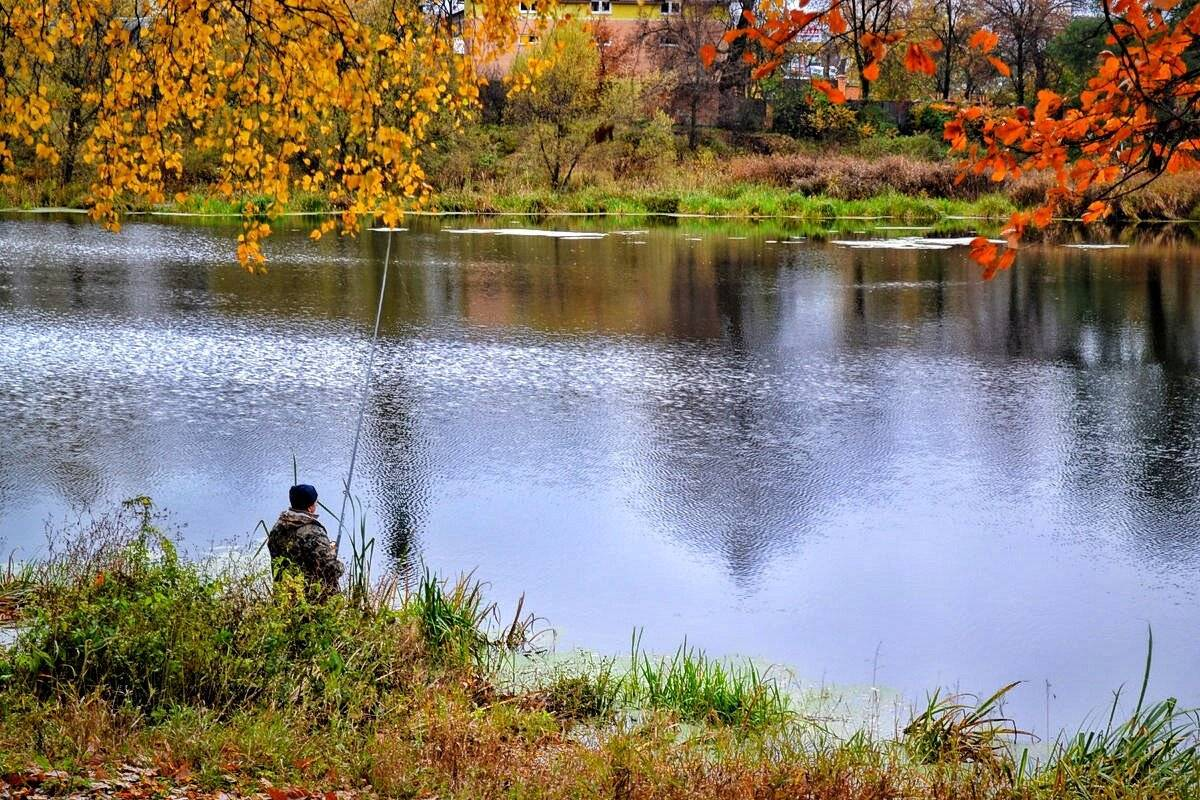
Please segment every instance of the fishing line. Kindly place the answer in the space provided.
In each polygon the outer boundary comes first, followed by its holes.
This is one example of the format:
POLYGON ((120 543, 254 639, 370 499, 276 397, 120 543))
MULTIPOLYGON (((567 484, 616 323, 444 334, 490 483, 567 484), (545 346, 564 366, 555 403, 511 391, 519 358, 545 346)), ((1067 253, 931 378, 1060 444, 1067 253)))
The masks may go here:
POLYGON ((360 438, 370 388, 376 349, 387 281, 393 234, 396 228, 371 228, 372 231, 387 231, 387 244, 385 252, 384 267, 380 287, 377 308, 359 412, 353 442, 347 477, 345 482, 341 510, 338 516, 338 529, 335 548, 340 554, 340 543, 343 533, 346 505, 349 498, 360 438))

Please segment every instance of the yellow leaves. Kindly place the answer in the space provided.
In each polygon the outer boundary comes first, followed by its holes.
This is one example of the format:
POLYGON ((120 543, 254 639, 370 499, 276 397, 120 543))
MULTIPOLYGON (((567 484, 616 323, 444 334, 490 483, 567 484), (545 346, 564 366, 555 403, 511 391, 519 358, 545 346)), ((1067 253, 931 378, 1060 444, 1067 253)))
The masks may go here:
POLYGON ((61 159, 59 154, 56 149, 43 141, 38 141, 34 150, 37 160, 47 162, 52 165, 57 165, 61 159))

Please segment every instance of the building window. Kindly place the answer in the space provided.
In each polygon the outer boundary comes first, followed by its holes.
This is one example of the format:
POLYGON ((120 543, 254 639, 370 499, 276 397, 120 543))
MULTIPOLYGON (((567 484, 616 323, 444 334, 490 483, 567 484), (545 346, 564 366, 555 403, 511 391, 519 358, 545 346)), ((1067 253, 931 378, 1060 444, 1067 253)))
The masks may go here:
POLYGON ((591 0, 590 5, 592 14, 612 14, 612 4, 611 0, 591 0))
POLYGON ((523 16, 533 16, 537 14, 537 4, 536 0, 522 0, 519 3, 519 14, 523 16))
POLYGON ((681 0, 663 0, 660 4, 660 11, 662 15, 679 15, 681 12, 681 0))

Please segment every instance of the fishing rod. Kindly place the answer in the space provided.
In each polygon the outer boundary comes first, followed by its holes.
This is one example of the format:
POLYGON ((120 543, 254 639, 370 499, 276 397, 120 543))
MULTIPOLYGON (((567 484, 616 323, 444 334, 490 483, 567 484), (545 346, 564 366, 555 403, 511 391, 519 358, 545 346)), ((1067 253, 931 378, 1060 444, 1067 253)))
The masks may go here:
POLYGON ((338 518, 338 528, 335 546, 336 551, 340 554, 340 544, 343 534, 346 506, 349 499, 361 433, 372 377, 390 261, 393 232, 407 230, 403 228, 383 227, 385 228, 371 228, 371 232, 387 232, 387 243, 385 252, 384 267, 380 285, 377 307, 359 411, 353 442, 348 471, 344 486, 341 508, 338 518))

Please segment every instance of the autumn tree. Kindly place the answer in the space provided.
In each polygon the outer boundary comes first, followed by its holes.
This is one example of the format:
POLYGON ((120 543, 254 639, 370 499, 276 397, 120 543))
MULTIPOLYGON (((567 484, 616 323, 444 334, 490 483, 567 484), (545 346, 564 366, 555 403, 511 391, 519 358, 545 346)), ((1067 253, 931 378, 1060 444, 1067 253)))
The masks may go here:
MULTIPOLYGON (((1058 213, 1082 210, 1083 223, 1096 222, 1111 213, 1115 201, 1150 184, 1164 174, 1200 171, 1200 68, 1195 65, 1200 33, 1200 4, 1182 5, 1180 0, 1157 0, 1146 4, 1129 0, 1101 0, 1101 10, 1108 35, 1094 72, 1077 97, 1066 97, 1049 89, 1039 90, 1035 107, 994 108, 983 105, 963 105, 945 126, 944 137, 963 158, 964 172, 989 175, 997 184, 1036 169, 1051 175, 1054 181, 1037 209, 1015 213, 1003 232, 1008 245, 1003 249, 981 237, 972 243, 971 257, 985 266, 985 277, 1011 266, 1027 229, 1048 227, 1058 213)), ((847 30, 842 1, 816 11, 806 10, 807 0, 799 0, 797 7, 761 16, 754 27, 736 34, 756 41, 764 53, 754 72, 765 76, 781 64, 787 47, 814 18, 825 17, 834 33, 847 30)), ((967 43, 1002 75, 1013 70, 996 52, 1002 36, 985 28, 974 32, 967 43)), ((905 61, 907 68, 930 75, 936 73, 935 42, 907 41, 905 61)), ((877 68, 888 47, 903 38, 896 36, 874 48, 867 69, 877 68)), ((828 81, 813 81, 813 86, 837 103, 846 100, 828 81)), ((720 51, 706 50, 700 55, 706 63, 715 63, 720 51)))
POLYGON ((638 36, 644 50, 652 54, 660 84, 658 88, 669 101, 671 108, 685 120, 690 150, 696 147, 699 120, 707 104, 717 106, 726 69, 737 69, 740 81, 745 79, 745 66, 733 57, 723 60, 717 69, 706 67, 697 54, 705 47, 717 48, 726 32, 745 20, 738 15, 731 14, 729 5, 718 0, 697 0, 676 5, 678 12, 643 20, 640 24, 638 36))
MULTIPOLYGON (((365 215, 379 214, 393 223, 405 209, 426 202, 430 194, 420 165, 436 116, 462 119, 473 111, 478 91, 471 64, 417 0, 162 0, 122 3, 112 0, 0 0, 0 181, 15 183, 38 163, 61 163, 72 147, 69 137, 54 135, 58 127, 77 136, 91 123, 79 147, 80 159, 91 168, 91 215, 115 230, 130 203, 163 203, 171 187, 184 178, 184 152, 209 152, 218 166, 217 191, 232 199, 258 195, 270 198, 267 208, 248 207, 238 254, 249 265, 262 261, 258 243, 269 231, 269 217, 282 211, 296 189, 322 193, 341 210, 340 224, 353 231, 365 215), (86 64, 56 66, 59 52, 88 47, 86 64), (72 125, 71 97, 78 101, 80 124, 72 125), (80 93, 65 92, 72 84, 88 84, 99 81, 80 93), (371 12, 385 21, 371 26, 364 21, 371 12)), ((472 23, 474 40, 482 46, 513 39, 512 7, 498 0, 481 0, 472 23)))
POLYGON ((1025 104, 1032 94, 1047 87, 1049 78, 1047 49, 1050 43, 1069 21, 1072 7, 1071 0, 981 0, 985 13, 985 22, 988 28, 1001 38, 997 53, 1006 65, 1017 103, 1025 104))
POLYGON ((981 25, 977 0, 914 0, 907 23, 909 31, 939 44, 935 58, 937 68, 935 79, 938 96, 944 100, 950 99, 955 87, 955 76, 965 73, 969 56, 966 46, 969 35, 981 25))
POLYGON ((597 44, 591 33, 579 22, 570 21, 557 25, 531 50, 523 52, 514 63, 510 78, 512 85, 505 114, 507 118, 525 126, 536 146, 538 157, 546 171, 552 189, 559 192, 568 185, 581 159, 591 146, 611 137, 616 109, 610 104, 614 98, 600 74, 600 57, 597 44))
POLYGON ((862 100, 869 100, 872 83, 878 80, 883 53, 881 48, 899 39, 901 26, 907 9, 906 0, 841 0, 838 6, 845 19, 847 28, 843 33, 859 75, 862 100))

